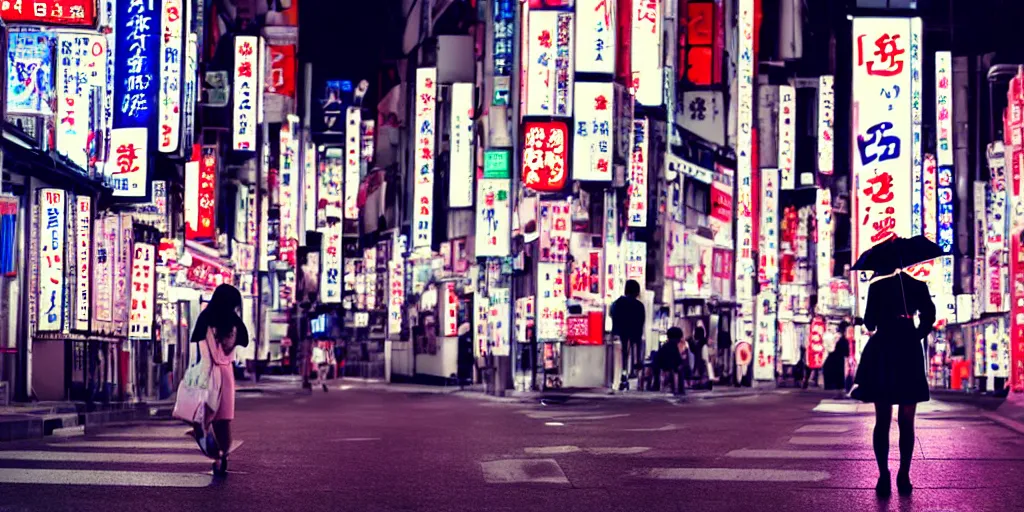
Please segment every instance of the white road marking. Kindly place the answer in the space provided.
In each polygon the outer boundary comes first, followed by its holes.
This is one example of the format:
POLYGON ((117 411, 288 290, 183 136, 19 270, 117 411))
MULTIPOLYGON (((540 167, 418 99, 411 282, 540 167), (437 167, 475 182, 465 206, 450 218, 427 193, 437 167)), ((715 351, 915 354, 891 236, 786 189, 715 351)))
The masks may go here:
POLYGON ((603 415, 583 416, 579 416, 567 418, 558 418, 560 419, 564 419, 572 421, 590 421, 611 419, 624 417, 628 417, 629 415, 627 412, 622 414, 611 414, 603 415))
POLYGON ((378 437, 356 437, 352 438, 345 438, 334 440, 340 442, 366 442, 379 441, 382 439, 378 437))
POLYGON ((157 464, 174 464, 209 463, 210 459, 202 455, 134 453, 86 452, 52 451, 0 451, 0 460, 62 462, 130 463, 157 464))
POLYGON ((108 440, 103 441, 77 441, 58 443, 49 443, 48 446, 56 448, 94 448, 117 449, 170 449, 193 450, 198 449, 197 444, 193 441, 159 441, 125 440, 120 441, 108 440))
POLYGON ((679 427, 673 424, 669 424, 662 427, 654 428, 645 428, 625 429, 625 431, 632 432, 657 432, 674 431, 679 429, 679 427))
POLYGON ((795 431, 797 433, 844 433, 849 431, 851 427, 842 425, 821 424, 817 425, 812 424, 808 425, 804 425, 795 431))
POLYGON ((558 455, 585 452, 592 455, 636 455, 650 450, 650 447, 595 447, 581 448, 577 446, 569 445, 562 445, 558 446, 534 447, 528 447, 524 448, 525 453, 532 455, 558 455))
POLYGON ((554 459, 510 459, 485 462, 480 462, 485 482, 490 483, 537 483, 560 484, 568 485, 569 481, 560 467, 554 459))
POLYGON ((531 447, 524 448, 525 453, 533 455, 550 455, 574 453, 582 450, 578 446, 565 445, 563 446, 531 447))
POLYGON ((864 441, 857 436, 794 436, 789 439, 790 444, 801 445, 841 445, 862 444, 864 441))
POLYGON ((46 469, 0 468, 0 483, 11 484, 120 486, 141 487, 200 488, 209 486, 213 480, 210 476, 196 473, 149 472, 129 471, 70 470, 46 469))
POLYGON ((819 482, 825 480, 829 477, 829 473, 822 471, 759 469, 711 468, 657 468, 650 471, 649 477, 654 479, 667 480, 725 481, 742 482, 819 482))
POLYGON ((179 439, 184 436, 192 436, 192 429, 184 425, 172 428, 167 427, 155 429, 143 429, 127 431, 113 432, 105 432, 92 436, 98 438, 117 438, 134 439, 157 438, 168 438, 179 439))
POLYGON ((584 449, 589 453, 596 455, 634 455, 646 452, 650 450, 650 447, 606 447, 604 448, 590 448, 584 449))
POLYGON ((553 422, 545 422, 545 426, 564 426, 564 423, 560 422, 555 422, 551 421, 553 422))

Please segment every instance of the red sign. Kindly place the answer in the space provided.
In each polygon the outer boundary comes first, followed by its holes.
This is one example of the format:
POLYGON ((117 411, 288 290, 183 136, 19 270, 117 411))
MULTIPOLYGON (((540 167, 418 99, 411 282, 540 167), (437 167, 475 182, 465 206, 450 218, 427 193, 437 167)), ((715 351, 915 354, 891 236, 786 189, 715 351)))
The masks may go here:
POLYGON ((807 349, 807 367, 810 369, 818 369, 822 368, 825 357, 825 347, 824 343, 825 325, 825 320, 821 317, 815 317, 810 326, 809 341, 807 349))
POLYGON ((711 216, 720 221, 732 224, 733 199, 729 189, 723 187, 713 186, 711 190, 711 216))
POLYGON ((598 311, 592 311, 585 315, 571 315, 567 316, 567 341, 573 344, 586 345, 601 345, 603 341, 602 339, 604 320, 603 313, 598 311))
POLYGON ((0 4, 0 19, 9 24, 27 23, 34 24, 91 27, 96 26, 96 0, 2 0, 0 4))
POLYGON ((562 190, 566 182, 568 174, 568 129, 566 123, 562 121, 539 122, 528 121, 524 125, 524 140, 522 180, 525 186, 534 190, 548 192, 562 190))
POLYGON ((192 264, 188 270, 187 275, 188 280, 208 290, 212 290, 221 284, 232 284, 233 280, 233 272, 228 268, 220 264, 211 258, 204 257, 193 251, 188 251, 192 257, 192 264))
POLYGON ((1011 233, 1010 283, 1011 281, 1011 348, 1011 362, 1010 373, 1012 390, 1017 393, 1024 392, 1024 246, 1021 241, 1021 232, 1011 233))
POLYGON ((196 190, 186 192, 197 194, 197 219, 195 227, 186 222, 187 231, 187 239, 213 239, 216 234, 215 230, 217 162, 217 151, 215 146, 203 147, 199 159, 199 167, 196 190))
POLYGON ((743 341, 736 344, 735 352, 736 354, 736 362, 738 366, 744 367, 750 364, 752 360, 752 348, 750 342, 743 341))
POLYGON ((529 8, 532 9, 558 8, 571 7, 573 6, 573 0, 528 0, 529 8))
POLYGON ((270 72, 266 77, 265 92, 290 97, 295 97, 297 71, 296 62, 296 49, 294 45, 268 45, 269 54, 270 72))

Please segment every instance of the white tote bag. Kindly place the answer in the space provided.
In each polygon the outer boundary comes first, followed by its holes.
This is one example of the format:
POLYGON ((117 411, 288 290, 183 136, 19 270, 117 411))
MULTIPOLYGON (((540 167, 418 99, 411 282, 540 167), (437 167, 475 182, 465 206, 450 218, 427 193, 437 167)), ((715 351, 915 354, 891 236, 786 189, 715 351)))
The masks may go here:
POLYGON ((199 344, 200 351, 197 358, 185 373, 177 391, 176 401, 172 416, 193 424, 205 425, 210 422, 206 416, 208 407, 215 413, 219 403, 219 389, 215 365, 213 365, 208 346, 208 338, 199 344))

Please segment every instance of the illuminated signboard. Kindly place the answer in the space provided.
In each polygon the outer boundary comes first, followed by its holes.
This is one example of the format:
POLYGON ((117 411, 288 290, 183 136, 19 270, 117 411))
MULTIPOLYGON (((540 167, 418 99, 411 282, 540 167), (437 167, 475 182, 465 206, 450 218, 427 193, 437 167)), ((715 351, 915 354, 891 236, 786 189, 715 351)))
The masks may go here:
POLYGON ((90 157, 95 155, 95 127, 91 110, 91 100, 94 94, 102 94, 106 81, 106 40, 98 35, 63 33, 57 36, 56 85, 56 99, 57 113, 55 135, 56 150, 85 172, 90 170, 90 157))
POLYGON ((954 178, 952 137, 953 125, 952 61, 951 52, 941 51, 935 53, 936 78, 937 176, 937 242, 945 254, 952 254, 954 241, 953 224, 954 220, 953 183, 954 178))
POLYGON ((360 133, 361 113, 359 107, 348 107, 346 111, 345 148, 344 208, 344 219, 358 219, 358 196, 361 179, 361 137, 360 133))
POLYGON ((91 306, 91 289, 92 263, 91 259, 92 239, 92 204, 90 196, 78 196, 76 200, 75 215, 75 270, 76 282, 75 307, 75 328, 79 330, 88 330, 91 306))
POLYGON ((280 260, 288 262, 294 269, 299 238, 298 234, 299 226, 299 181, 300 177, 298 164, 300 140, 298 132, 299 120, 298 116, 288 114, 280 132, 280 157, 279 161, 280 171, 280 260))
POLYGON ((735 292, 740 311, 735 338, 737 345, 749 346, 753 341, 753 284, 751 276, 755 275, 753 228, 753 165, 754 133, 753 128, 754 84, 754 0, 739 0, 738 6, 737 99, 737 120, 736 151, 737 155, 736 184, 736 248, 734 269, 736 278, 735 292))
POLYGON ((648 133, 649 123, 647 119, 643 118, 634 120, 631 140, 632 144, 629 169, 629 176, 627 194, 627 224, 631 227, 643 227, 647 226, 648 200, 648 158, 649 148, 648 133))
POLYGON ((524 138, 522 179, 525 186, 538 191, 557 191, 562 190, 567 180, 568 172, 568 128, 565 122, 561 121, 540 122, 536 121, 525 121, 524 126, 524 138))
POLYGON ((317 226, 325 226, 328 219, 341 219, 342 215, 343 192, 342 191, 344 166, 343 151, 339 148, 327 148, 320 163, 319 181, 317 193, 319 211, 317 217, 317 226))
POLYGON ((912 170, 911 174, 912 184, 912 202, 911 235, 921 235, 923 230, 922 203, 923 160, 922 147, 922 89, 922 61, 921 42, 922 28, 920 18, 913 18, 911 23, 910 59, 911 73, 911 117, 912 121, 911 150, 912 170))
POLYGON ((186 178, 185 183, 185 229, 186 239, 193 240, 205 240, 214 239, 216 232, 216 225, 215 221, 217 193, 217 152, 215 146, 202 147, 201 153, 196 161, 186 162, 185 167, 186 178))
POLYGON ((418 68, 416 76, 415 100, 414 151, 413 171, 414 175, 414 197, 412 231, 412 248, 430 247, 432 242, 434 205, 433 191, 434 181, 436 122, 437 88, 436 80, 437 72, 436 68, 418 68))
POLYGON ((160 44, 161 14, 158 2, 120 1, 117 4, 115 33, 116 39, 114 93, 115 97, 114 128, 150 128, 158 107, 158 94, 160 86, 158 69, 160 44))
POLYGON ((795 122, 796 96, 795 89, 788 85, 781 85, 779 89, 778 142, 778 164, 780 176, 780 181, 779 185, 782 190, 790 190, 796 187, 795 164, 795 147, 796 137, 795 122))
POLYGON ((817 235, 817 281, 819 288, 828 285, 833 273, 832 269, 834 221, 831 200, 831 190, 826 188, 816 190, 817 195, 815 204, 817 235))
POLYGON ((64 309, 66 282, 65 273, 66 247, 66 192, 60 189, 39 189, 38 194, 39 207, 38 228, 38 291, 36 328, 40 331, 59 331, 64 329, 64 309))
POLYGON ((320 302, 325 303, 341 303, 342 283, 340 274, 342 261, 342 221, 332 221, 323 232, 322 252, 321 259, 322 264, 320 282, 320 302))
POLYGON ((160 153, 172 153, 178 150, 181 136, 182 74, 184 60, 183 33, 183 15, 182 0, 162 0, 162 37, 160 37, 160 57, 159 118, 158 144, 160 153))
POLYGON ((96 23, 97 11, 96 0, 3 0, 0 4, 0 17, 6 24, 28 24, 51 25, 82 27, 94 27, 96 23))
POLYGON ((403 321, 403 309, 405 306, 405 269, 404 260, 400 257, 388 263, 388 288, 389 292, 388 305, 388 334, 394 336, 400 335, 403 321))
POLYGON ((53 62, 51 47, 54 33, 34 30, 8 32, 7 64, 7 83, 6 100, 8 113, 21 114, 53 115, 52 107, 54 91, 52 78, 53 62))
POLYGON ((607 0, 576 0, 575 71, 583 72, 613 74, 615 70, 615 51, 616 47, 615 26, 615 3, 607 0))
POLYGON ((772 168, 761 169, 761 185, 759 226, 760 244, 760 263, 758 267, 758 274, 760 282, 767 285, 773 285, 778 282, 779 262, 779 235, 778 231, 779 221, 778 215, 779 205, 779 182, 780 170, 772 168))
POLYGON ((549 116, 572 116, 573 74, 573 13, 560 11, 530 11, 528 15, 528 35, 527 50, 524 54, 525 92, 526 98, 524 115, 549 116))
POLYGON ((155 261, 156 251, 154 245, 138 242, 134 244, 132 264, 128 336, 132 339, 149 340, 153 338, 155 286, 155 261))
POLYGON ((567 311, 565 291, 566 285, 566 271, 564 263, 538 263, 537 324, 537 340, 564 340, 566 336, 566 321, 567 311))
POLYGON ((819 78, 818 95, 818 125, 817 148, 817 160, 818 172, 823 175, 832 175, 834 171, 834 89, 834 77, 830 75, 824 75, 819 78))
POLYGON ((630 45, 631 45, 632 89, 638 103, 644 106, 660 106, 663 101, 663 90, 664 74, 662 64, 662 0, 646 0, 635 2, 631 22, 632 29, 630 45))
POLYGON ((473 206, 473 158, 474 148, 473 144, 474 94, 474 85, 470 83, 454 83, 451 88, 450 146, 449 155, 449 206, 453 208, 467 208, 473 206))
POLYGON ((476 257, 504 257, 510 255, 511 209, 510 211, 511 179, 492 179, 484 178, 477 181, 477 208, 476 212, 475 253, 476 257))
POLYGON ((574 178, 583 181, 612 181, 613 135, 614 83, 602 83, 579 82, 575 84, 574 104, 575 120, 574 118, 573 168, 574 178))
POLYGON ((237 151, 255 151, 259 106, 257 102, 257 89, 262 89, 260 82, 257 78, 260 40, 257 36, 235 36, 234 49, 233 112, 233 149, 237 151))

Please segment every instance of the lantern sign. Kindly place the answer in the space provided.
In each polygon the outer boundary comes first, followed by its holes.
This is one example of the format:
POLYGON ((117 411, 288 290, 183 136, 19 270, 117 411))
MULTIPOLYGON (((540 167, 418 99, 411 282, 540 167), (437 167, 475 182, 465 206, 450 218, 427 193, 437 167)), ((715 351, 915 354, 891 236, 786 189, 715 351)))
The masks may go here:
POLYGON ((474 127, 474 93, 475 89, 473 83, 454 83, 451 88, 450 145, 449 162, 449 207, 454 208, 467 208, 473 206, 473 157, 475 150, 473 145, 474 127))
POLYGON ((256 36, 235 36, 234 46, 233 83, 233 132, 232 141, 234 150, 250 152, 255 151, 256 145, 256 129, 258 124, 257 113, 260 107, 257 103, 257 89, 261 87, 262 81, 258 78, 260 38, 256 36))
POLYGON ((834 170, 834 111, 835 107, 834 96, 834 77, 830 75, 824 75, 819 78, 818 95, 818 124, 817 147, 817 164, 819 173, 828 176, 833 174, 834 170))
POLYGON ((361 110, 357 107, 347 107, 346 112, 345 149, 344 207, 344 219, 357 220, 359 216, 358 203, 358 198, 361 179, 361 160, 360 156, 361 150, 361 110))
POLYGON ((662 60, 662 40, 663 36, 662 23, 662 0, 645 0, 633 3, 631 23, 631 66, 632 70, 631 89, 639 104, 645 106, 659 106, 663 103, 664 75, 662 60))
POLYGON ((614 113, 614 84, 610 82, 604 83, 578 82, 575 85, 574 106, 575 118, 574 123, 573 168, 574 178, 583 181, 611 181, 612 175, 614 113))
POLYGON ((565 293, 566 281, 565 265, 561 263, 538 263, 537 332, 537 340, 542 341, 561 341, 566 339, 566 327, 567 310, 565 293))
POLYGON ((95 27, 97 15, 96 0, 5 0, 0 3, 0 17, 6 24, 23 24, 46 25, 91 28, 95 27))
POLYGON ((186 176, 185 191, 185 206, 186 240, 209 240, 215 238, 216 232, 217 168, 217 146, 207 146, 202 148, 198 162, 187 162, 185 166, 186 176))
POLYGON ((614 74, 615 70, 615 51, 616 47, 615 26, 615 2, 610 2, 606 0, 576 0, 576 20, 575 68, 576 72, 614 74))
POLYGON ((568 259, 570 238, 572 226, 569 201, 541 201, 539 206, 540 240, 540 249, 539 261, 546 262, 566 263, 568 259))
POLYGON ((523 56, 523 65, 525 80, 525 115, 534 116, 552 116, 567 117, 572 116, 573 96, 573 13, 561 11, 530 11, 528 15, 528 31, 527 50, 523 56))
POLYGON ((51 45, 54 38, 54 33, 35 30, 8 31, 7 65, 7 88, 6 93, 7 113, 16 114, 43 115, 48 116, 53 114, 52 108, 54 92, 52 76, 53 70, 53 62, 51 45))
POLYGON ((65 276, 66 240, 66 192, 60 189, 39 189, 38 194, 39 210, 38 227, 38 287, 36 328, 40 331, 60 331, 64 329, 65 276))
POLYGON ((320 302, 325 303, 340 303, 342 292, 341 270, 342 260, 342 222, 338 220, 330 223, 323 232, 323 237, 321 261, 322 265, 320 283, 320 302))
POLYGON ((156 250, 153 245, 146 243, 135 243, 133 252, 130 299, 129 320, 129 339, 148 340, 153 339, 154 305, 156 288, 155 283, 155 260, 156 250))
POLYGON ((414 197, 412 231, 412 248, 430 247, 432 242, 434 205, 433 191, 434 183, 437 89, 436 79, 437 73, 436 68, 419 68, 416 73, 415 104, 415 122, 413 130, 414 142, 414 159, 413 163, 414 181, 414 197))
POLYGON ((511 212, 510 205, 510 195, 511 179, 492 179, 484 178, 477 181, 477 200, 475 242, 475 253, 477 257, 504 257, 510 255, 511 212))
POLYGON ((447 282, 444 286, 442 295, 443 307, 442 330, 442 335, 448 337, 453 337, 458 335, 458 296, 455 290, 455 282, 447 282))
POLYGON ((74 219, 75 225, 75 269, 76 283, 75 306, 75 329, 85 331, 89 329, 89 325, 91 305, 91 289, 92 263, 91 259, 92 239, 92 206, 91 197, 85 195, 76 197, 76 202, 74 219))
POLYGON ((182 72, 185 59, 183 41, 183 19, 184 15, 182 0, 162 0, 162 37, 160 37, 160 64, 161 68, 159 94, 159 130, 158 135, 159 149, 160 153, 172 153, 178 150, 181 137, 182 101, 182 72))
POLYGON ((63 33, 57 36, 56 95, 57 114, 55 134, 56 150, 85 172, 90 170, 90 158, 96 156, 95 125, 91 112, 92 98, 104 91, 106 72, 106 39, 98 35, 63 33))
POLYGON ((818 369, 822 368, 826 354, 825 343, 824 339, 826 326, 823 317, 815 316, 812 321, 809 332, 806 361, 808 369, 818 369))
POLYGON ((568 128, 565 122, 561 121, 540 122, 536 121, 525 121, 524 126, 524 139, 522 180, 525 186, 536 191, 547 192, 559 191, 563 189, 567 180, 568 172, 568 128))
POLYGON ((629 182, 627 192, 627 225, 631 227, 643 227, 647 226, 648 202, 648 154, 649 150, 648 131, 649 121, 645 118, 634 120, 631 140, 632 144, 629 171, 629 182))
POLYGON ((795 152, 796 132, 795 127, 796 94, 794 87, 787 85, 780 85, 779 91, 778 136, 778 164, 780 176, 779 186, 781 190, 792 190, 796 187, 795 164, 795 152))

